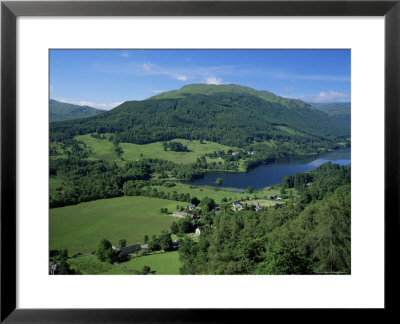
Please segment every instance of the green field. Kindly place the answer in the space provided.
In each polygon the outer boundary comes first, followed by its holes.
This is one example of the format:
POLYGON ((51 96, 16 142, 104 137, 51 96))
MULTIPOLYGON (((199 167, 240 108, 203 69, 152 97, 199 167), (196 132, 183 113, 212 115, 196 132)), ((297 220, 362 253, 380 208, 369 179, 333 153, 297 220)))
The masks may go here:
POLYGON ((130 260, 121 264, 129 269, 141 271, 144 265, 150 266, 152 272, 154 271, 155 274, 165 274, 172 275, 179 274, 179 270, 180 264, 179 258, 178 251, 174 251, 170 252, 161 252, 150 255, 139 257, 134 257, 130 260))
MULTIPOLYGON (((240 189, 220 187, 208 186, 194 186, 189 184, 181 183, 177 182, 175 186, 168 188, 161 186, 151 186, 159 191, 164 191, 165 193, 175 191, 179 194, 189 192, 192 197, 196 197, 200 200, 207 196, 213 198, 216 203, 220 203, 222 198, 226 198, 231 201, 243 201, 252 198, 265 199, 268 195, 272 195, 276 194, 280 196, 280 185, 273 187, 267 187, 262 189, 256 190, 251 194, 246 192, 246 190, 240 189)), ((294 191, 292 190, 288 190, 288 193, 294 191)))
POLYGON ((220 203, 222 198, 227 198, 227 199, 231 198, 231 200, 238 200, 247 196, 246 193, 240 193, 245 191, 240 189, 206 186, 193 186, 188 184, 181 183, 177 181, 175 186, 169 188, 162 186, 151 186, 159 191, 170 192, 176 191, 178 194, 185 193, 189 192, 191 197, 196 197, 200 200, 207 196, 212 198, 218 203, 220 203), (234 191, 240 191, 238 192, 232 192, 234 191))
MULTIPOLYGON (((162 142, 151 143, 142 145, 127 143, 121 143, 119 144, 124 153, 122 155, 123 159, 127 161, 135 161, 144 158, 154 158, 172 161, 172 162, 181 164, 195 163, 196 159, 202 156, 206 153, 212 153, 215 151, 226 151, 230 149, 237 149, 231 147, 212 142, 205 141, 201 145, 199 140, 195 140, 191 141, 182 139, 174 139, 173 142, 179 142, 188 147, 189 152, 176 152, 168 150, 164 152, 162 142)), ((107 139, 102 139, 94 138, 89 135, 75 136, 76 139, 85 143, 92 151, 89 155, 89 159, 119 160, 114 151, 114 145, 107 139)), ((206 158, 208 162, 217 162, 222 160, 206 158)), ((108 138, 109 134, 104 134, 108 138)))
POLYGON ((150 266, 152 274, 173 275, 179 274, 180 263, 179 258, 178 251, 174 251, 170 252, 157 252, 150 255, 139 257, 133 256, 128 262, 121 263, 121 267, 105 262, 100 262, 94 255, 77 257, 68 259, 68 263, 70 264, 71 268, 75 270, 79 269, 83 274, 102 275, 118 274, 119 275, 131 275, 141 271, 145 265, 150 266))
POLYGON ((143 241, 144 235, 158 234, 164 229, 169 229, 171 223, 176 219, 168 215, 160 213, 160 208, 168 208, 169 211, 174 211, 177 201, 164 200, 155 198, 137 197, 120 197, 118 198, 106 199, 83 203, 76 205, 50 209, 50 249, 68 249, 69 255, 73 255, 77 253, 84 253, 93 252, 96 248, 99 241, 104 238, 109 240, 112 244, 117 245, 120 238, 126 238, 128 245, 143 241))
POLYGON ((72 269, 79 270, 84 274, 102 275, 107 274, 129 274, 127 271, 115 265, 106 262, 102 262, 98 260, 95 256, 80 256, 82 257, 71 258, 67 261, 70 265, 72 269))
MULTIPOLYGON (((89 155, 88 159, 92 160, 96 160, 100 159, 110 161, 119 160, 115 152, 113 143, 107 139, 94 138, 89 135, 84 135, 76 136, 76 139, 85 143, 92 151, 89 155)), ((106 136, 108 139, 109 134, 106 134, 106 136)))

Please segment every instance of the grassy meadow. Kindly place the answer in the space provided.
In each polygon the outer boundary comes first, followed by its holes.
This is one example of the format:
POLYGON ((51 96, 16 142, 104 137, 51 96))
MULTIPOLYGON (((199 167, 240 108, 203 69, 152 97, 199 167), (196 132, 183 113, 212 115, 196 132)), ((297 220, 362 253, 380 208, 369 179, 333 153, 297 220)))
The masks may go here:
MULTIPOLYGON (((189 152, 177 152, 168 150, 164 152, 162 142, 158 142, 142 145, 127 143, 120 143, 119 145, 123 151, 122 158, 126 161, 135 161, 144 158, 154 158, 166 160, 181 164, 187 164, 196 162, 196 159, 207 153, 211 153, 215 151, 226 151, 230 149, 235 150, 235 148, 219 144, 214 142, 204 141, 202 145, 198 140, 173 139, 174 142, 179 142, 188 147, 189 152)), ((101 139, 91 137, 91 135, 87 134, 74 137, 79 141, 81 141, 87 145, 92 151, 89 155, 89 159, 101 159, 111 161, 115 160, 120 161, 114 151, 114 145, 107 139, 101 139)), ((216 162, 221 161, 218 159, 213 159, 207 158, 207 162, 216 162)), ((109 134, 104 134, 106 138, 108 138, 109 134)))
MULTIPOLYGON (((161 186, 151 186, 159 191, 170 192, 175 191, 179 194, 189 192, 192 197, 196 197, 200 200, 205 197, 209 197, 213 198, 218 205, 224 197, 225 198, 230 201, 240 201, 244 202, 250 198, 258 198, 261 202, 261 200, 265 200, 267 196, 276 194, 280 196, 280 190, 281 186, 276 186, 268 187, 258 190, 256 190, 252 193, 248 193, 242 189, 208 186, 203 185, 199 186, 194 186, 189 184, 177 182, 175 186, 168 188, 161 186)), ((265 206, 270 205, 275 205, 276 202, 273 200, 269 200, 265 206)), ((288 190, 288 193, 293 192, 294 194, 294 190, 288 190)))
POLYGON ((99 261, 94 255, 76 257, 67 259, 69 264, 70 264, 71 268, 75 270, 79 269, 83 274, 100 275, 111 275, 109 274, 125 275, 134 274, 141 271, 145 265, 151 267, 151 274, 174 275, 179 274, 180 263, 179 258, 178 251, 174 251, 170 252, 155 252, 152 254, 146 256, 136 257, 134 254, 129 261, 121 263, 121 267, 117 265, 99 261))
POLYGON ((84 274, 99 275, 120 274, 125 275, 129 273, 116 265, 104 262, 99 261, 93 254, 89 256, 82 256, 74 258, 69 258, 67 262, 68 262, 72 269, 76 270, 80 270, 84 274))
POLYGON ((165 200, 154 198, 139 197, 123 197, 93 201, 70 206, 50 209, 50 250, 68 249, 70 255, 93 252, 96 248, 99 241, 104 238, 110 241, 112 244, 117 245, 119 240, 123 238, 127 239, 127 244, 130 245, 139 242, 143 243, 143 238, 146 233, 150 237, 154 234, 158 235, 164 229, 169 230, 171 223, 177 218, 164 214, 160 214, 160 208, 168 208, 169 211, 173 211, 178 203, 175 201, 165 200))
POLYGON ((128 261, 123 263, 122 265, 129 269, 141 271, 145 265, 149 266, 151 268, 151 272, 155 274, 171 275, 175 275, 179 274, 179 270, 180 264, 179 258, 178 251, 173 251, 171 252, 157 252, 153 254, 145 256, 139 257, 133 257, 128 261))

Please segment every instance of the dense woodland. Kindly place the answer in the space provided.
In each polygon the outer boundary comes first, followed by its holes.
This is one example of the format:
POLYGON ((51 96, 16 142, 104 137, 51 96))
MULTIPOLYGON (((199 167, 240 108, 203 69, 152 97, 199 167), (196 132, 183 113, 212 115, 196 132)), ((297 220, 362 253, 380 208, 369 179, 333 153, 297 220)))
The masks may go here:
POLYGON ((257 212, 246 210, 235 212, 229 209, 224 209, 217 215, 212 214, 201 219, 201 233, 199 242, 194 242, 189 236, 182 240, 179 251, 182 263, 181 273, 186 274, 277 274, 350 273, 351 265, 350 240, 350 206, 351 202, 350 187, 350 167, 328 163, 307 174, 298 174, 291 179, 288 175, 283 186, 297 186, 299 195, 280 209, 270 208, 257 212))
POLYGON ((304 103, 298 104, 295 100, 283 103, 267 101, 257 96, 248 93, 218 92, 207 95, 186 93, 181 98, 149 99, 141 101, 128 101, 108 112, 90 117, 67 121, 51 123, 50 128, 50 141, 64 141, 78 135, 93 133, 114 133, 116 141, 120 142, 140 144, 171 140, 175 138, 208 140, 231 146, 245 147, 252 143, 273 140, 280 142, 292 142, 296 137, 296 144, 309 145, 313 143, 324 144, 330 146, 349 137, 349 129, 335 119, 320 111, 304 103), (289 132, 281 127, 288 127, 293 131, 289 132))

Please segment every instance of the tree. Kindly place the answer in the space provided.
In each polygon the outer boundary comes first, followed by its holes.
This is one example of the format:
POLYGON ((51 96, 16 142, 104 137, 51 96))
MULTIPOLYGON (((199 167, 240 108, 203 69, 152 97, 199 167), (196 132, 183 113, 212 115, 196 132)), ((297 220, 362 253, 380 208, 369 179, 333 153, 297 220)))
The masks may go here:
POLYGON ((144 265, 142 269, 142 274, 146 274, 150 273, 151 269, 149 266, 145 265, 144 265))
POLYGON ((119 254, 118 252, 117 258, 118 262, 125 262, 129 260, 129 256, 127 254, 120 252, 119 254))
POLYGON ((265 260, 258 265, 256 272, 256 274, 311 274, 311 261, 303 255, 300 251, 296 249, 282 248, 274 248, 271 252, 267 253, 265 260))
POLYGON ((250 184, 247 189, 247 193, 253 193, 254 191, 254 189, 250 184))
POLYGON ((157 235, 153 235, 152 238, 153 239, 148 242, 148 248, 151 250, 156 251, 160 249, 159 239, 155 236, 157 235))
POLYGON ((190 202, 192 202, 190 203, 197 206, 200 202, 197 197, 193 197, 190 202))
POLYGON ((144 236, 144 243, 146 244, 148 242, 149 238, 147 234, 144 236))
POLYGON ((122 247, 126 247, 126 244, 127 240, 125 239, 120 239, 119 241, 119 245, 122 249, 122 247))
POLYGON ((215 201, 211 198, 207 197, 204 197, 201 201, 201 206, 202 210, 206 211, 210 211, 214 209, 216 204, 215 205, 215 201))
POLYGON ((288 175, 284 175, 282 179, 282 188, 286 189, 289 188, 293 188, 294 184, 294 177, 290 174, 286 174, 288 175))
POLYGON ((68 259, 68 250, 67 249, 63 249, 61 253, 61 256, 66 259, 67 257, 68 259))
POLYGON ((164 231, 160 236, 159 238, 159 242, 160 248, 164 251, 170 251, 172 248, 172 241, 170 233, 164 231))
POLYGON ((107 262, 111 263, 115 262, 116 258, 116 256, 113 249, 112 248, 112 243, 105 239, 102 239, 99 243, 97 248, 95 254, 98 259, 103 262, 107 261, 107 262))
POLYGON ((179 231, 178 224, 174 221, 173 223, 172 221, 171 228, 170 226, 171 231, 173 234, 177 234, 179 231))
POLYGON ((220 185, 222 185, 222 178, 217 178, 215 182, 215 184, 220 185))
POLYGON ((177 225, 178 225, 179 231, 181 233, 190 233, 192 229, 192 225, 191 221, 187 218, 182 218, 184 219, 180 219, 177 225))

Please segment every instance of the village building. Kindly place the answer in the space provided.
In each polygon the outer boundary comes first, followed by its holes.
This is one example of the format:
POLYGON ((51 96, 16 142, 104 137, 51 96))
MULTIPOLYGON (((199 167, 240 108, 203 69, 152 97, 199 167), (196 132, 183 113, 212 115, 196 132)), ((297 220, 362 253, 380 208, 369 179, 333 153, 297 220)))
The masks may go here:
POLYGON ((256 206, 255 204, 254 210, 256 211, 260 211, 262 208, 257 204, 256 206))
POLYGON ((49 268, 49 273, 50 275, 54 275, 58 274, 59 270, 59 266, 56 264, 50 263, 49 268))
POLYGON ((242 204, 241 204, 238 202, 234 202, 233 205, 234 208, 238 210, 241 210, 243 208, 242 204))
POLYGON ((117 253, 119 253, 120 252, 124 254, 129 255, 142 249, 142 245, 139 243, 136 244, 124 247, 118 248, 114 246, 112 246, 112 249, 117 253))
POLYGON ((273 194, 275 195, 270 195, 269 194, 268 199, 271 199, 274 200, 272 199, 281 200, 281 197, 277 196, 279 195, 273 194))
POLYGON ((196 228, 195 233, 195 235, 200 235, 201 231, 200 232, 200 228, 196 228))
POLYGON ((173 214, 174 217, 183 218, 185 218, 188 214, 186 212, 182 212, 174 211, 173 214))
POLYGON ((189 204, 188 206, 188 210, 191 211, 192 211, 196 210, 196 206, 192 204, 189 204))
POLYGON ((192 213, 188 215, 190 216, 189 217, 194 220, 202 218, 200 216, 192 213))

